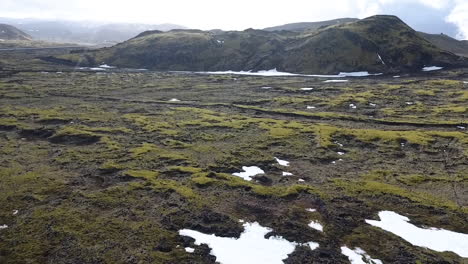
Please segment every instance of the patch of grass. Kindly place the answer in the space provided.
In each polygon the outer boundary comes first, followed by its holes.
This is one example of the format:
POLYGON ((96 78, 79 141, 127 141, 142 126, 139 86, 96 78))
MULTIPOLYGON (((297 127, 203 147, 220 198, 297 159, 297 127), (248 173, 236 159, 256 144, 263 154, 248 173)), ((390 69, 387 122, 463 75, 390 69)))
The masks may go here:
POLYGON ((333 182, 336 186, 343 189, 347 192, 351 194, 358 195, 371 196, 388 195, 392 195, 405 198, 417 203, 419 203, 427 206, 447 208, 451 210, 460 211, 464 211, 468 212, 468 208, 462 208, 453 202, 448 200, 443 199, 424 192, 411 191, 397 186, 376 181, 370 180, 360 181, 355 181, 340 179, 334 179, 333 182))

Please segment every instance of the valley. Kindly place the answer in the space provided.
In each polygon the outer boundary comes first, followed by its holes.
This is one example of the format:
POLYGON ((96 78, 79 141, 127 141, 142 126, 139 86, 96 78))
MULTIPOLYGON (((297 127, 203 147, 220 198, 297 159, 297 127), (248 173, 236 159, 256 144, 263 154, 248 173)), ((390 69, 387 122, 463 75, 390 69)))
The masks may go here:
MULTIPOLYGON (((376 226, 382 211, 389 211, 409 217, 411 223, 421 228, 432 227, 467 234, 468 178, 468 150, 467 118, 468 70, 463 68, 406 74, 335 78, 296 76, 259 76, 181 72, 134 71, 108 67, 99 71, 61 65, 37 59, 46 55, 61 56, 69 51, 3 52, 0 84, 0 227, 0 263, 213 263, 227 259, 216 245, 229 237, 240 237, 248 244, 249 232, 260 232, 256 239, 259 248, 251 258, 262 256, 261 241, 268 241, 264 246, 282 245, 269 263, 304 263, 347 263, 356 256, 385 263, 467 263, 459 250, 436 250, 414 245, 401 237, 376 226), (218 238, 208 243, 203 234, 214 234, 218 238), (274 240, 261 239, 266 235, 274 240)), ((250 254, 229 239, 233 252, 250 254)))

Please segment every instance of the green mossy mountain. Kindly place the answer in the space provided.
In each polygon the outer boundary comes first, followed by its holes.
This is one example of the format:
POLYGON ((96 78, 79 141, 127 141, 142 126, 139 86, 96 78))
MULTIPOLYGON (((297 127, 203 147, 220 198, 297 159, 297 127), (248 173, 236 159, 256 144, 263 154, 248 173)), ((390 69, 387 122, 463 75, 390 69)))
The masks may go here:
POLYGON ((447 51, 442 50, 429 42, 398 18, 394 16, 374 16, 355 22, 330 26, 314 31, 299 32, 287 31, 273 32, 249 29, 244 31, 228 31, 175 30, 168 32, 145 32, 130 40, 112 47, 85 53, 62 56, 60 61, 85 66, 94 66, 104 63, 118 67, 137 68, 165 71, 220 71, 231 70, 235 71, 248 70, 256 71, 274 69, 281 71, 309 74, 335 74, 341 72, 363 71, 388 73, 404 71, 420 71, 422 67, 435 65, 446 67, 454 67, 468 65, 468 60, 447 51))
POLYGON ((32 40, 32 37, 24 32, 10 25, 4 24, 0 24, 0 39, 3 40, 23 40, 28 41, 32 40))

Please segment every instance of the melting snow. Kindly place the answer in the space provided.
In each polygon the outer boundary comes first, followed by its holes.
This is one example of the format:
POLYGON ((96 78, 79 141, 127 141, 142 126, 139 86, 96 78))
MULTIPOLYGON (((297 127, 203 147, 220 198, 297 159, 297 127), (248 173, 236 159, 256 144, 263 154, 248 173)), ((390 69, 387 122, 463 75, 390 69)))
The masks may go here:
POLYGON ((189 253, 193 253, 195 250, 195 249, 190 247, 186 247, 185 250, 185 251, 189 253))
POLYGON ((256 72, 248 71, 225 71, 205 72, 200 72, 198 73, 213 74, 224 74, 243 75, 262 76, 300 76, 300 74, 296 74, 284 72, 280 72, 275 69, 277 68, 270 70, 265 70, 256 72))
POLYGON ((288 172, 283 172, 282 175, 285 176, 293 176, 293 174, 288 172))
POLYGON ((308 226, 312 228, 321 232, 323 232, 323 227, 319 222, 315 221, 311 221, 308 226))
MULTIPOLYGON (((194 238, 196 245, 207 244, 212 250, 212 254, 217 257, 217 261, 223 264, 235 264, 239 263, 248 264, 269 263, 267 264, 283 263, 282 260, 287 258, 288 254, 292 253, 297 245, 302 245, 295 242, 291 242, 281 237, 276 236, 266 239, 265 236, 273 230, 269 228, 263 227, 257 223, 246 223, 244 226, 244 231, 238 239, 205 234, 197 231, 186 229, 180 230, 179 234, 183 236, 188 236, 194 238)), ((312 249, 317 248, 319 244, 312 242, 306 244, 312 249)))
POLYGON ((0 225, 0 230, 8 228, 8 226, 4 224, 5 225, 0 225))
POLYGON ((302 88, 299 90, 306 91, 310 91, 314 89, 315 88, 302 88))
POLYGON ((338 83, 349 82, 349 80, 328 80, 324 81, 324 83, 338 83))
POLYGON ((289 166, 289 164, 290 162, 283 160, 280 159, 276 157, 275 158, 279 165, 284 166, 289 166))
POLYGON ((206 74, 225 74, 240 75, 263 76, 298 76, 307 77, 330 78, 334 78, 355 77, 360 77, 373 76, 382 75, 382 73, 378 73, 372 74, 366 71, 362 72, 341 72, 336 75, 313 75, 299 74, 284 72, 280 72, 276 69, 257 71, 259 72, 247 71, 222 71, 200 72, 193 72, 191 73, 206 74))
POLYGON ((99 68, 109 69, 113 69, 117 67, 106 65, 108 64, 102 64, 104 65, 100 65, 99 68))
POLYGON ((347 256, 351 263, 352 264, 370 264, 368 263, 375 264, 382 264, 384 263, 380 260, 376 259, 372 259, 365 251, 360 248, 356 248, 353 250, 345 246, 344 246, 340 248, 343 255, 347 256), (365 260, 367 261, 363 261, 363 257, 365 260))
POLYGON ((256 166, 246 167, 248 166, 244 166, 241 168, 245 171, 243 172, 235 173, 232 175, 237 176, 243 178, 244 180, 251 181, 253 176, 266 173, 263 170, 256 166))
POLYGON ((379 59, 381 62, 381 63, 385 65, 385 63, 381 57, 380 54, 377 54, 379 59))
POLYGON ((409 223, 410 219, 406 217, 390 211, 381 211, 379 213, 380 221, 372 220, 365 220, 369 224, 381 228, 398 236, 399 236, 412 244, 416 246, 424 247, 438 252, 451 251, 465 258, 468 258, 468 234, 464 234, 437 228, 421 228, 409 223))
POLYGON ((422 68, 422 71, 428 72, 429 71, 435 71, 443 69, 443 67, 433 66, 428 66, 430 67, 426 67, 422 68))

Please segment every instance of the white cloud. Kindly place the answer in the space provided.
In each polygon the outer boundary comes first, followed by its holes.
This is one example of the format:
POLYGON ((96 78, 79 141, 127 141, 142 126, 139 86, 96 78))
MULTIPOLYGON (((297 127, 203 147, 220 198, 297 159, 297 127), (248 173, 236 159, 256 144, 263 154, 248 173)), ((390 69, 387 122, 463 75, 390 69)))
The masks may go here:
POLYGON ((451 22, 457 25, 459 30, 459 32, 457 36, 457 38, 464 39, 468 39, 468 3, 464 0, 455 0, 456 4, 447 18, 447 21, 451 22))
MULTIPOLYGON (((249 27, 260 28, 287 23, 307 21, 315 21, 346 17, 355 17, 362 18, 377 14, 384 14, 388 7, 412 3, 418 3, 436 10, 452 10, 446 21, 454 23, 460 28, 461 36, 467 36, 468 0, 326 0, 291 0, 284 2, 265 0, 254 1, 250 0, 223 1, 219 0, 173 0, 169 1, 155 0, 60 0, 1 0, 0 16, 53 18, 60 19, 151 23, 175 23, 195 28, 206 29, 216 28, 241 30, 249 27)), ((416 12, 414 16, 423 15, 416 12)))

